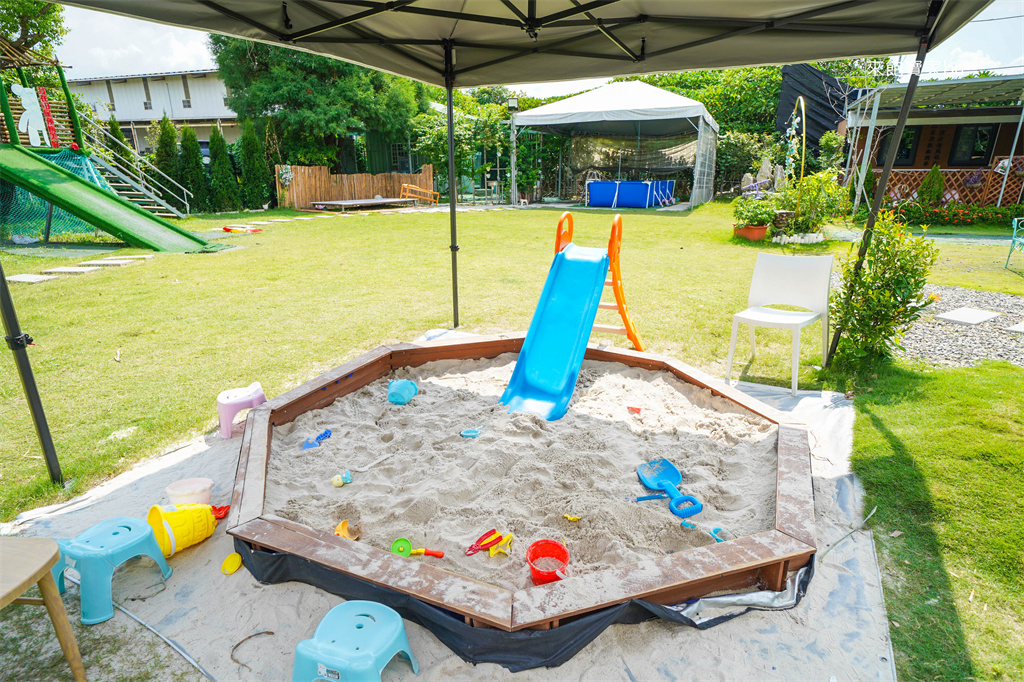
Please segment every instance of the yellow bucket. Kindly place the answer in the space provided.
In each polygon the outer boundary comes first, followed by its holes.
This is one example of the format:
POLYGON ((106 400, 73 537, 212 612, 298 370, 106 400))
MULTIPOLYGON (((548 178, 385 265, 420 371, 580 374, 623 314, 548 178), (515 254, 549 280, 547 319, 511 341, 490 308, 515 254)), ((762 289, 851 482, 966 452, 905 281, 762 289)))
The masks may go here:
POLYGON ((170 557, 184 548, 197 544, 213 534, 216 527, 216 522, 210 505, 196 504, 179 504, 177 505, 155 505, 150 508, 147 520, 165 557, 170 557))

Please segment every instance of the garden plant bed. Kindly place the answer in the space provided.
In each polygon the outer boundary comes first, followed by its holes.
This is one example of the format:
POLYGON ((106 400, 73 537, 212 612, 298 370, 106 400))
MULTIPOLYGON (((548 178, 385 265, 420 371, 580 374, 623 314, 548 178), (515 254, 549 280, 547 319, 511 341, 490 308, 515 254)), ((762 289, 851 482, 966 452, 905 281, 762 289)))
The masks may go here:
MULTIPOLYGON (((592 555, 598 567, 586 573, 587 562, 572 562, 567 580, 541 586, 531 586, 522 571, 512 570, 503 587, 447 570, 474 558, 484 566, 519 565, 525 570, 525 545, 544 536, 565 540, 573 553, 574 533, 584 535, 586 516, 578 528, 558 517, 541 519, 544 525, 519 531, 512 519, 501 530, 518 534, 510 557, 465 557, 462 550, 484 530, 501 524, 498 510, 471 520, 458 538, 439 538, 410 522, 408 535, 415 548, 442 541, 446 559, 404 558, 383 549, 394 537, 373 537, 356 542, 335 536, 329 529, 337 520, 311 496, 332 494, 340 503, 339 514, 349 513, 344 501, 360 494, 404 495, 399 484, 390 492, 373 476, 387 473, 387 460, 342 489, 324 489, 323 475, 285 485, 273 478, 279 470, 273 452, 279 438, 288 446, 285 456, 294 453, 289 440, 321 426, 310 413, 333 404, 339 397, 358 391, 384 399, 382 379, 397 369, 396 376, 419 375, 407 368, 438 360, 491 358, 520 350, 523 336, 446 343, 382 346, 253 410, 247 419, 233 497, 229 533, 252 549, 294 555, 372 585, 382 586, 463 616, 468 623, 511 631, 527 628, 551 628, 570 618, 638 598, 666 605, 719 590, 755 586, 780 590, 789 572, 803 566, 815 551, 813 506, 807 433, 803 425, 791 422, 769 407, 704 377, 701 373, 671 359, 635 352, 589 346, 586 359, 671 373, 659 390, 678 381, 691 386, 680 386, 749 428, 751 444, 763 441, 773 476, 760 471, 753 461, 744 467, 775 483, 767 518, 748 508, 733 516, 709 509, 707 523, 694 516, 697 525, 712 525, 711 513, 721 514, 721 525, 752 533, 718 544, 698 532, 684 532, 660 501, 622 504, 664 522, 665 535, 674 538, 635 554, 622 552, 619 566, 605 556, 592 555), (305 512, 293 501, 309 497, 305 512), (486 517, 494 522, 477 529, 486 517)), ((462 441, 450 424, 435 434, 434 442, 456 439, 451 448, 496 448, 502 429, 516 430, 531 419, 526 415, 506 415, 494 395, 486 398, 462 388, 424 382, 424 404, 452 390, 479 404, 479 411, 493 422, 462 427, 485 426, 479 442, 462 441)), ((619 465, 615 488, 631 495, 644 494, 640 485, 621 471, 636 468, 632 461, 619 465)), ((362 467, 376 459, 373 452, 360 452, 357 437, 349 456, 362 467)), ((400 419, 416 420, 415 411, 393 412, 379 405, 396 422, 389 431, 400 431, 400 419)), ((573 511, 574 496, 565 494, 565 514, 602 514, 591 507, 573 511)), ((343 433, 349 426, 340 426, 328 443, 344 453, 343 433)), ((694 486, 717 486, 694 466, 694 486)), ((569 413, 565 428, 571 428, 571 420, 595 417, 569 413)), ((622 433, 637 430, 626 415, 622 433)), ((584 406, 588 399, 585 386, 576 399, 584 406)), ((745 439, 721 434, 732 446, 745 439)), ((590 472, 599 488, 604 471, 590 472)), ((584 366, 583 384, 596 367, 584 366)), ((430 477, 429 467, 422 466, 420 476, 430 477)), ((433 442, 421 445, 426 451, 435 451, 433 442)), ((686 460, 672 458, 686 472, 686 460)), ((471 369, 486 367, 484 363, 469 363, 471 369)), ((342 415, 347 403, 340 401, 337 408, 342 415)), ((619 504, 611 500, 607 514, 619 504)), ((585 543, 576 543, 586 557, 585 543)), ((638 461, 647 455, 633 452, 638 461)))

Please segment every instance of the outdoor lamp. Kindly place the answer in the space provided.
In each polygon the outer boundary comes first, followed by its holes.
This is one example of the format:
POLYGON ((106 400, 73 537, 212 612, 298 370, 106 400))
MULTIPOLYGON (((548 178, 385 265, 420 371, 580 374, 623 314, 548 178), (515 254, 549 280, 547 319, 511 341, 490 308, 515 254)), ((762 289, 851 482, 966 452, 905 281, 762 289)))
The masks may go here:
POLYGON ((513 97, 509 99, 507 105, 509 112, 518 112, 518 97, 513 97))

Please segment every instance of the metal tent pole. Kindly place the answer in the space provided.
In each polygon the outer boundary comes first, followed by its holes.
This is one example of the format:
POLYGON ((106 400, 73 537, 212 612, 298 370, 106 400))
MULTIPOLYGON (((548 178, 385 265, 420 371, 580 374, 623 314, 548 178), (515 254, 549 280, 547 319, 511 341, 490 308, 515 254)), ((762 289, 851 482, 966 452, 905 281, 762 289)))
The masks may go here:
POLYGON ((1024 121, 1024 100, 1017 103, 1022 106, 1021 112, 1013 141, 1007 161, 1006 173, 1004 175, 996 206, 1000 207, 1002 202, 1007 182, 1012 166, 1013 160, 1021 130, 1022 124, 1024 121))
MULTIPOLYGON (((893 134, 887 152, 884 166, 876 186, 871 208, 862 235, 858 256, 852 275, 855 280, 859 278, 873 234, 873 229, 886 191, 892 168, 899 150, 906 122, 931 39, 931 35, 936 20, 944 0, 934 0, 929 6, 927 21, 919 43, 919 47, 893 134)), ((827 353, 823 361, 823 366, 827 368, 836 351, 843 329, 837 326, 827 353)), ((847 286, 847 302, 852 293, 851 288, 847 286)))
POLYGON ((457 180, 455 176, 453 94, 455 57, 451 41, 445 40, 444 45, 445 75, 447 116, 449 200, 450 216, 450 246, 452 262, 453 327, 459 328, 458 284, 457 275, 457 253, 459 249, 457 242, 457 180))
POLYGON ((42 450, 51 481, 57 484, 63 484, 63 477, 26 349, 32 342, 32 338, 21 330, 1 263, 0 265, 0 311, 7 345, 11 349, 42 450))
POLYGON ((880 98, 880 91, 876 91, 872 107, 870 122, 866 139, 863 149, 863 154, 860 172, 857 181, 857 187, 852 210, 853 214, 856 214, 862 196, 867 173, 872 172, 870 168, 871 163, 873 139, 876 127, 876 122, 880 98))

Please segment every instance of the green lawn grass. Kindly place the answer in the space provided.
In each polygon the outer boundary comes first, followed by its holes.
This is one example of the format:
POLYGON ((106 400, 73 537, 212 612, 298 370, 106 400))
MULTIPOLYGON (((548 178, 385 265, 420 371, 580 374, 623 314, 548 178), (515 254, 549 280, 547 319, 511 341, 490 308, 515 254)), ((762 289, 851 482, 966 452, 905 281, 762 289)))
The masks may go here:
POLYGON ((1024 680, 1024 461, 1024 425, 1021 396, 1024 368, 989 361, 975 368, 934 370, 905 366, 882 369, 867 391, 857 396, 853 464, 868 493, 867 507, 879 506, 872 523, 880 556, 899 678, 909 680, 1024 680))
MULTIPOLYGON (((36 505, 64 500, 154 454, 216 426, 215 395, 222 389, 260 380, 272 396, 381 343, 412 339, 427 329, 452 325, 449 230, 447 213, 331 217, 267 225, 263 234, 230 236, 220 241, 239 248, 212 254, 160 255, 144 264, 12 289, 23 328, 37 339, 30 353, 69 489, 50 486, 12 362, 0 361, 0 521, 36 505)), ((929 370, 903 363, 880 372, 878 380, 858 383, 855 465, 879 511, 873 522, 879 530, 902 529, 899 539, 879 533, 895 641, 901 673, 911 679, 1024 678, 1019 654, 1021 599, 1020 390, 1022 370, 1003 363, 965 370, 929 370), (1018 471, 1016 494, 1007 472, 1018 471)), ((757 252, 847 254, 845 243, 785 247, 744 242, 732 236, 730 206, 713 203, 692 212, 625 212, 622 260, 629 310, 649 350, 670 355, 715 374, 724 370, 733 313, 744 307, 757 252)), ((552 259, 557 210, 459 213, 460 325, 471 333, 526 330, 552 259)), ((1024 264, 1003 270, 1003 247, 940 244, 940 258, 931 282, 1024 294, 1024 264)), ((749 362, 744 335, 739 339, 735 377, 788 387, 790 336, 783 331, 758 329, 758 358, 749 362)), ((803 336, 800 387, 846 388, 843 378, 815 371, 821 360, 820 335, 812 326, 803 336)), ((578 211, 575 240, 590 247, 607 244, 612 212, 578 211)), ((7 274, 34 272, 75 261, 0 255, 7 274)), ((294 214, 283 212, 193 218, 182 223, 199 233, 228 223, 294 214)), ((598 319, 611 324, 615 313, 602 311, 598 319)), ((621 336, 599 339, 625 346, 621 336)))

